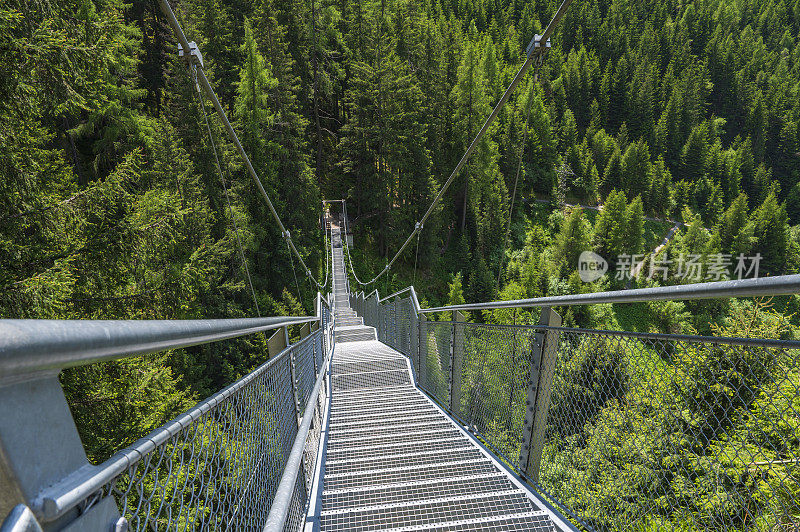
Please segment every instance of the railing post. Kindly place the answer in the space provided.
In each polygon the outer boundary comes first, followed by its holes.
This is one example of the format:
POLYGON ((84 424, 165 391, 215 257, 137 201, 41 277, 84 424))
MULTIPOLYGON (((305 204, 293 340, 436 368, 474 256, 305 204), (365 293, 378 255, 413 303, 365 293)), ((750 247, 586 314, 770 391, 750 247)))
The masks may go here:
MULTIPOLYGON (((559 330, 548 329, 535 334, 533 347, 531 353, 529 382, 519 467, 530 478, 538 482, 540 465, 544 443, 551 397, 552 385, 558 348, 559 336, 559 330)), ((542 307, 539 325, 554 327, 561 327, 562 317, 549 307, 542 307)))
MULTIPOLYGON (((70 530, 113 530, 117 527, 125 527, 126 521, 120 515, 113 497, 105 496, 85 513, 70 512, 59 519, 48 520, 47 516, 54 510, 38 499, 41 492, 79 470, 90 466, 59 380, 57 370, 27 375, 8 377, 0 380, 0 478, 0 519, 4 519, 17 505, 25 505, 34 512, 43 530, 60 530, 70 525, 70 530)), ((25 520, 16 523, 30 523, 31 514, 24 513, 25 520)), ((33 527, 25 530, 37 530, 33 527)))
POLYGON ((398 300, 399 299, 395 298, 392 303, 391 325, 392 337, 392 347, 399 351, 398 332, 398 315, 397 317, 398 300))
POLYGON ((268 340, 268 353, 270 359, 276 356, 288 346, 288 332, 286 327, 283 327, 276 330, 268 340))
POLYGON ((427 389, 427 328, 426 323, 427 319, 424 313, 419 315, 418 325, 419 329, 418 336, 417 365, 417 384, 420 386, 425 386, 427 389))
POLYGON ((465 318, 462 313, 454 310, 450 344, 451 348, 450 379, 450 411, 455 415, 460 415, 460 410, 462 391, 462 377, 464 344, 464 326, 458 322, 464 322, 465 318))
POLYGON ((389 303, 388 301, 382 304, 379 301, 378 305, 380 315, 383 340, 382 341, 388 345, 390 345, 390 341, 388 331, 388 321, 389 303))
POLYGON ((417 372, 417 363, 419 359, 419 317, 416 313, 416 311, 412 303, 409 310, 409 340, 410 344, 409 349, 409 355, 417 372))
POLYGON ((299 382, 298 380, 296 368, 295 357, 296 353, 294 348, 289 350, 290 367, 291 373, 292 395, 294 399, 296 417, 299 428, 301 418, 300 401, 298 391, 299 382))

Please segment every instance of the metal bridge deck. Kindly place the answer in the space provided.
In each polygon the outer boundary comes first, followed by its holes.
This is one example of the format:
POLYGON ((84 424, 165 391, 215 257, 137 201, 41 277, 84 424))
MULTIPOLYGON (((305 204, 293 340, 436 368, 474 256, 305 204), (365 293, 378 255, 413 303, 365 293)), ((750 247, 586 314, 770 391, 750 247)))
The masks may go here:
POLYGON ((336 341, 331 370, 331 388, 324 445, 317 505, 311 520, 322 531, 419 530, 474 531, 548 531, 566 528, 527 487, 415 385, 409 359, 376 339, 374 327, 367 327, 349 306, 340 241, 334 233, 334 282, 336 341))

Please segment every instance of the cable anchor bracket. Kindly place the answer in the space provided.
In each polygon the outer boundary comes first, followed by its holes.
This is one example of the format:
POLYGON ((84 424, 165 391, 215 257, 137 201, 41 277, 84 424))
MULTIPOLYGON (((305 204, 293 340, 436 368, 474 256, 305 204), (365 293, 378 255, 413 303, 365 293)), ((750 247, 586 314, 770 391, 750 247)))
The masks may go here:
POLYGON ((182 44, 179 41, 178 46, 178 51, 179 57, 184 58, 186 61, 191 63, 192 61, 197 64, 202 68, 204 68, 203 56, 199 49, 199 48, 195 41, 188 42, 190 48, 188 54, 184 51, 182 44))
POLYGON ((543 35, 535 34, 533 38, 528 45, 526 51, 527 56, 530 57, 535 53, 542 54, 546 53, 551 47, 551 40, 549 37, 544 44, 540 41, 542 36, 543 35))

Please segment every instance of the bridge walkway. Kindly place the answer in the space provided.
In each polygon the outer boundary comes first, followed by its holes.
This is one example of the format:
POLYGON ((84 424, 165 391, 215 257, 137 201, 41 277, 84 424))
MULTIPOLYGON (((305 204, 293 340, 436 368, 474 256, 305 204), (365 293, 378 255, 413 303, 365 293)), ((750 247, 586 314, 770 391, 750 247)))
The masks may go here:
POLYGON ((311 516, 315 527, 323 531, 416 530, 469 531, 549 531, 569 528, 532 492, 471 435, 415 385, 409 358, 377 340, 374 328, 366 326, 350 307, 340 237, 334 228, 333 245, 336 344, 332 361, 330 398, 323 450, 324 455, 316 516, 311 516))

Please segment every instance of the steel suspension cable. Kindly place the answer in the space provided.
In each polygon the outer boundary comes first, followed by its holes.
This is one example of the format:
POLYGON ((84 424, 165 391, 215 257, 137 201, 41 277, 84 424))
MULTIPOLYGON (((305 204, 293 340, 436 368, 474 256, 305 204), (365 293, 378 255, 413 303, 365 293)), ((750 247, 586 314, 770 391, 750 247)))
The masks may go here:
POLYGON ((290 233, 284 226, 250 160, 207 78, 204 72, 201 55, 195 56, 191 45, 183 31, 170 5, 168 0, 159 0, 159 5, 173 31, 189 62, 197 67, 197 80, 211 101, 221 120, 227 133, 243 160, 246 168, 266 203, 272 216, 279 228, 282 236, 286 239, 291 252, 295 254, 306 273, 320 289, 324 288, 313 275, 295 246, 290 233))
POLYGON ((519 178, 521 171, 525 147, 527 140, 528 126, 533 100, 534 93, 540 70, 543 63, 544 55, 540 54, 534 69, 534 75, 531 86, 531 91, 529 95, 526 110, 521 142, 519 150, 518 163, 516 171, 508 219, 505 232, 501 251, 496 289, 499 289, 500 284, 503 271, 503 266, 507 243, 510 230, 519 178))
POLYGON ((416 249, 414 267, 412 281, 412 285, 415 284, 416 279, 417 267, 419 251, 420 235, 418 231, 417 236, 416 249))
MULTIPOLYGON (((320 289, 320 292, 326 288, 329 278, 329 267, 328 260, 329 262, 328 235, 327 226, 323 221, 323 245, 325 248, 325 279, 324 283, 320 289)), ((313 288, 313 282, 312 284, 312 290, 313 288)))
POLYGON ((297 291, 298 303, 302 303, 301 293, 294 265, 292 254, 287 241, 287 250, 290 260, 292 270, 297 291))
POLYGON ((446 191, 450 186, 492 124, 511 95, 536 59, 546 48, 548 40, 563 17, 572 0, 564 0, 561 4, 541 36, 536 34, 528 46, 526 59, 496 105, 444 184, 439 190, 431 204, 419 222, 415 225, 414 229, 382 271, 369 281, 361 284, 365 286, 373 283, 386 273, 409 244, 417 232, 421 230, 446 191))
MULTIPOLYGON (((206 126, 214 155, 216 165, 224 192, 231 222, 234 228, 234 232, 240 256, 249 286, 256 310, 258 316, 261 317, 260 311, 246 259, 240 237, 238 225, 235 220, 235 216, 230 199, 226 183, 223 175, 216 145, 213 135, 203 97, 198 85, 196 85, 198 97, 201 105, 206 126)), ((191 69, 193 79, 196 81, 196 67, 192 64, 191 69)))
POLYGON ((355 279, 360 285, 364 286, 370 283, 364 283, 358 279, 354 269, 351 256, 347 242, 346 233, 344 239, 343 239, 345 251, 346 256, 347 254, 348 264, 350 265, 350 269, 352 274, 355 279))

